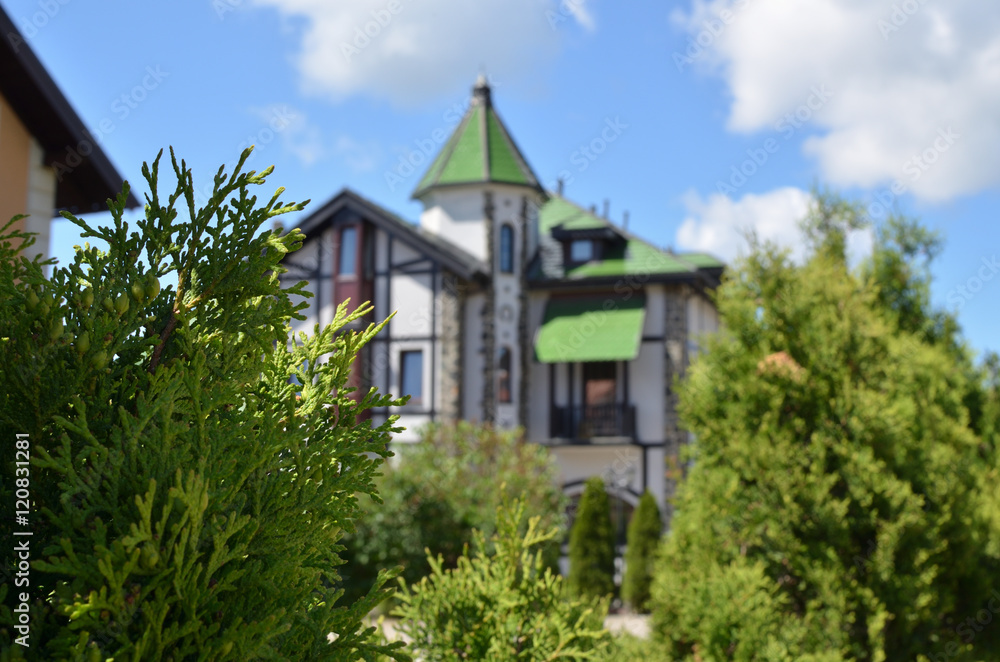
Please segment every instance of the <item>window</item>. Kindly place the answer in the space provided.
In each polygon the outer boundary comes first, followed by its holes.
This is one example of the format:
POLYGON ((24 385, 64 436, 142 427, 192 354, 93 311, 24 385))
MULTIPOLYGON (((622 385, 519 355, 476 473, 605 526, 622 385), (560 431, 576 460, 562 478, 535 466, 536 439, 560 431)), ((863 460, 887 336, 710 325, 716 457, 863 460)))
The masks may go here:
POLYGON ((586 406, 614 405, 616 397, 616 382, 617 364, 613 362, 588 362, 583 364, 584 400, 586 406))
POLYGON ((504 223, 501 227, 500 232, 500 271, 503 273, 513 273, 513 265, 514 259, 513 252, 514 234, 513 227, 509 224, 504 223))
POLYGON ((499 381, 498 390, 499 402, 504 403, 509 403, 512 401, 511 396, 511 350, 507 347, 503 347, 500 351, 498 363, 498 375, 499 381))
POLYGON ((339 275, 354 275, 356 272, 357 236, 357 231, 355 227, 346 227, 341 230, 339 251, 338 272, 339 275))
POLYGON ((594 258, 594 246, 592 240, 573 240, 570 245, 570 258, 572 262, 586 262, 594 258))
POLYGON ((419 403, 422 397, 423 374, 423 353, 420 349, 416 351, 403 351, 400 355, 400 372, 401 370, 400 382, 401 394, 411 396, 410 403, 419 403))

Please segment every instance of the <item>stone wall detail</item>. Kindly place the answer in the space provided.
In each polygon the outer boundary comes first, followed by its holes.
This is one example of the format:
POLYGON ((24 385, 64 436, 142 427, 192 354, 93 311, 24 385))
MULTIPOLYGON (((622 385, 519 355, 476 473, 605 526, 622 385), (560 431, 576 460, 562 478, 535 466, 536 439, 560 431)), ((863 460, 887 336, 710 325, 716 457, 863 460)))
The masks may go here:
POLYGON ((441 361, 440 385, 441 391, 441 420, 448 424, 454 423, 461 418, 464 361, 463 363, 465 329, 464 319, 467 284, 459 277, 446 270, 441 274, 442 282, 440 301, 441 329, 440 333, 441 361))

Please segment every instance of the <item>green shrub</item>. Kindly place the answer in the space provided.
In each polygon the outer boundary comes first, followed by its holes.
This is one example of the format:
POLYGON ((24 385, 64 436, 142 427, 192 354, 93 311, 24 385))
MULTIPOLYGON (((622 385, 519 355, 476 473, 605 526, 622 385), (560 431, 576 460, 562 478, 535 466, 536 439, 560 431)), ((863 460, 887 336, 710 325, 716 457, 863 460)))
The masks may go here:
MULTIPOLYGON (((454 567, 466 544, 471 543, 473 529, 480 529, 488 539, 494 530, 496 510, 504 499, 521 498, 529 515, 538 515, 544 528, 563 527, 565 504, 557 482, 557 467, 546 448, 525 442, 519 433, 461 422, 454 426, 431 425, 422 430, 420 443, 395 445, 399 456, 384 467, 385 476, 377 483, 382 505, 363 498, 363 513, 356 524, 356 533, 345 539, 347 565, 342 569, 349 597, 366 595, 381 569, 403 566, 403 578, 413 584, 432 571, 426 556, 441 557, 445 568, 454 567)), ((547 566, 556 568, 560 547, 554 540, 542 546, 547 566)))
POLYGON ((498 508, 494 535, 490 545, 478 529, 474 535, 474 551, 463 553, 454 569, 446 570, 440 557, 428 559, 433 572, 415 585, 404 584, 398 595, 401 604, 392 614, 400 619, 399 631, 411 639, 414 655, 426 660, 488 660, 494 662, 548 660, 605 660, 612 643, 611 635, 602 627, 608 604, 606 597, 577 599, 569 595, 562 578, 545 566, 540 547, 558 537, 558 530, 540 531, 540 517, 531 517, 525 525, 525 505, 516 503, 498 508))
POLYGON ((625 573, 622 585, 622 599, 638 612, 646 612, 652 578, 653 566, 662 531, 662 522, 659 509, 652 494, 647 490, 641 498, 638 507, 634 512, 627 531, 627 547, 625 555, 625 573))
POLYGON ((569 551, 569 571, 568 584, 574 595, 590 597, 603 597, 614 594, 614 563, 616 554, 613 529, 610 517, 610 504, 603 480, 599 477, 592 477, 587 480, 570 534, 569 551))
MULTIPOLYGON (((176 190, 160 198, 159 157, 142 171, 151 186, 144 217, 132 228, 122 219, 128 187, 110 205, 114 226, 97 228, 66 213, 86 237, 105 241, 108 249, 78 248, 74 262, 44 278, 41 262, 29 261, 13 252, 24 235, 8 232, 0 240, 0 438, 28 432, 32 447, 31 584, 31 611, 30 650, 14 644, 13 613, 6 603, 0 614, 0 643, 6 655, 51 660, 354 660, 385 653, 402 660, 407 657, 377 644, 361 619, 387 593, 377 588, 358 604, 338 607, 338 539, 357 511, 356 494, 375 495, 374 476, 383 459, 394 419, 378 427, 357 419, 364 410, 400 403, 372 391, 355 403, 345 389, 354 355, 381 327, 354 334, 342 328, 371 309, 339 307, 332 325, 289 343, 289 321, 298 314, 291 295, 307 295, 303 283, 282 289, 280 259, 302 245, 298 230, 282 236, 265 229, 275 216, 304 207, 278 202, 282 189, 261 206, 250 193, 271 171, 241 173, 248 149, 230 176, 219 170, 210 202, 196 210, 190 170, 171 155, 176 190), (174 277, 177 285, 160 288, 159 280, 174 277)), ((14 476, 12 444, 4 442, 3 477, 14 476)), ((13 503, 9 482, 0 489, 4 504, 13 503)), ((4 524, 4 547, 10 551, 10 526, 4 524)))
MULTIPOLYGON (((681 390, 681 420, 695 435, 693 467, 681 487, 671 533, 664 543, 653 586, 654 633, 683 660, 950 660, 957 662, 1000 659, 1000 629, 983 627, 974 618, 987 614, 999 567, 987 512, 997 513, 997 492, 987 490, 994 457, 973 431, 963 399, 970 387, 966 367, 953 350, 950 337, 943 341, 924 334, 926 311, 913 264, 892 260, 895 284, 848 268, 845 238, 861 212, 842 202, 821 198, 812 217, 815 251, 800 265, 773 247, 758 247, 733 267, 716 296, 725 333, 713 339, 690 370, 681 390)), ((920 239, 921 233, 899 226, 908 237, 920 239)), ((889 248, 876 243, 876 261, 889 248)))

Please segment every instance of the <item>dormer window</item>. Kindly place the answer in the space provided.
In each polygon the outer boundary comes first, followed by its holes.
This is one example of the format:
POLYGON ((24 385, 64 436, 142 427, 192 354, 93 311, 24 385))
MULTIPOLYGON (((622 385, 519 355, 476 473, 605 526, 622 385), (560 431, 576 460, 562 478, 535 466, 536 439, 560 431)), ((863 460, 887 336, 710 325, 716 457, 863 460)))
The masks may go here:
POLYGON ((571 261, 575 263, 587 262, 594 259, 595 253, 593 240, 587 239, 578 239, 570 242, 569 256, 571 261))

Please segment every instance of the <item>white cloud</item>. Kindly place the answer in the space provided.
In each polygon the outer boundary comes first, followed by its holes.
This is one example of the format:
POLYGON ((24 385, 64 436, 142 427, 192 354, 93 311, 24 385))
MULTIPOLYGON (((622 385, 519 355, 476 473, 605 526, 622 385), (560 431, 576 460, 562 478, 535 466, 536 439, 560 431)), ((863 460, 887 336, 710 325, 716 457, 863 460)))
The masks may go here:
POLYGON ((944 200, 1000 184, 1000 3, 973 0, 953 0, 946 4, 920 0, 798 0, 791 2, 736 0, 694 0, 690 11, 673 17, 691 36, 685 63, 706 65, 726 79, 733 99, 729 120, 730 129, 741 131, 768 129, 802 105, 815 85, 827 85, 834 97, 809 115, 808 122, 818 133, 804 140, 804 151, 817 160, 823 179, 837 186, 882 187, 896 180, 921 199, 944 200), (960 137, 946 152, 933 153, 938 133, 949 129, 960 137), (920 165, 914 159, 925 154, 936 163, 920 165))
POLYGON ((808 192, 794 187, 786 187, 762 194, 746 194, 737 201, 721 193, 711 194, 706 200, 694 192, 687 193, 683 200, 689 214, 677 232, 677 244, 681 249, 707 252, 729 261, 746 251, 746 231, 754 231, 759 239, 792 248, 794 256, 801 258, 804 253, 804 242, 797 223, 807 214, 812 198, 808 192))
MULTIPOLYGON (((784 187, 760 194, 747 194, 736 201, 722 193, 711 194, 707 199, 692 191, 685 194, 683 201, 689 213, 676 233, 676 243, 681 249, 708 252, 728 262, 746 253, 748 232, 754 233, 759 240, 791 249, 792 259, 801 262, 807 254, 807 243, 799 225, 815 202, 810 192, 793 187, 784 187)), ((850 233, 847 247, 848 259, 852 264, 872 252, 873 236, 870 228, 850 233)))
POLYGON ((557 23, 574 22, 591 31, 595 21, 584 0, 491 0, 472 2, 465 0, 354 0, 334 3, 329 0, 255 0, 255 5, 275 7, 282 15, 306 19, 300 51, 296 58, 304 90, 340 100, 355 94, 364 94, 402 104, 420 103, 453 91, 459 84, 471 85, 480 68, 503 79, 526 77, 557 53, 559 33, 557 23))
POLYGON ((324 145, 321 130, 309 121, 304 113, 286 104, 273 104, 266 107, 255 107, 250 109, 251 113, 261 121, 262 127, 255 136, 255 155, 267 149, 271 143, 278 141, 282 148, 308 167, 327 155, 328 151, 324 145))
POLYGON ((596 28, 596 23, 592 13, 588 10, 586 0, 561 0, 560 7, 570 13, 582 27, 589 31, 594 31, 596 28))

